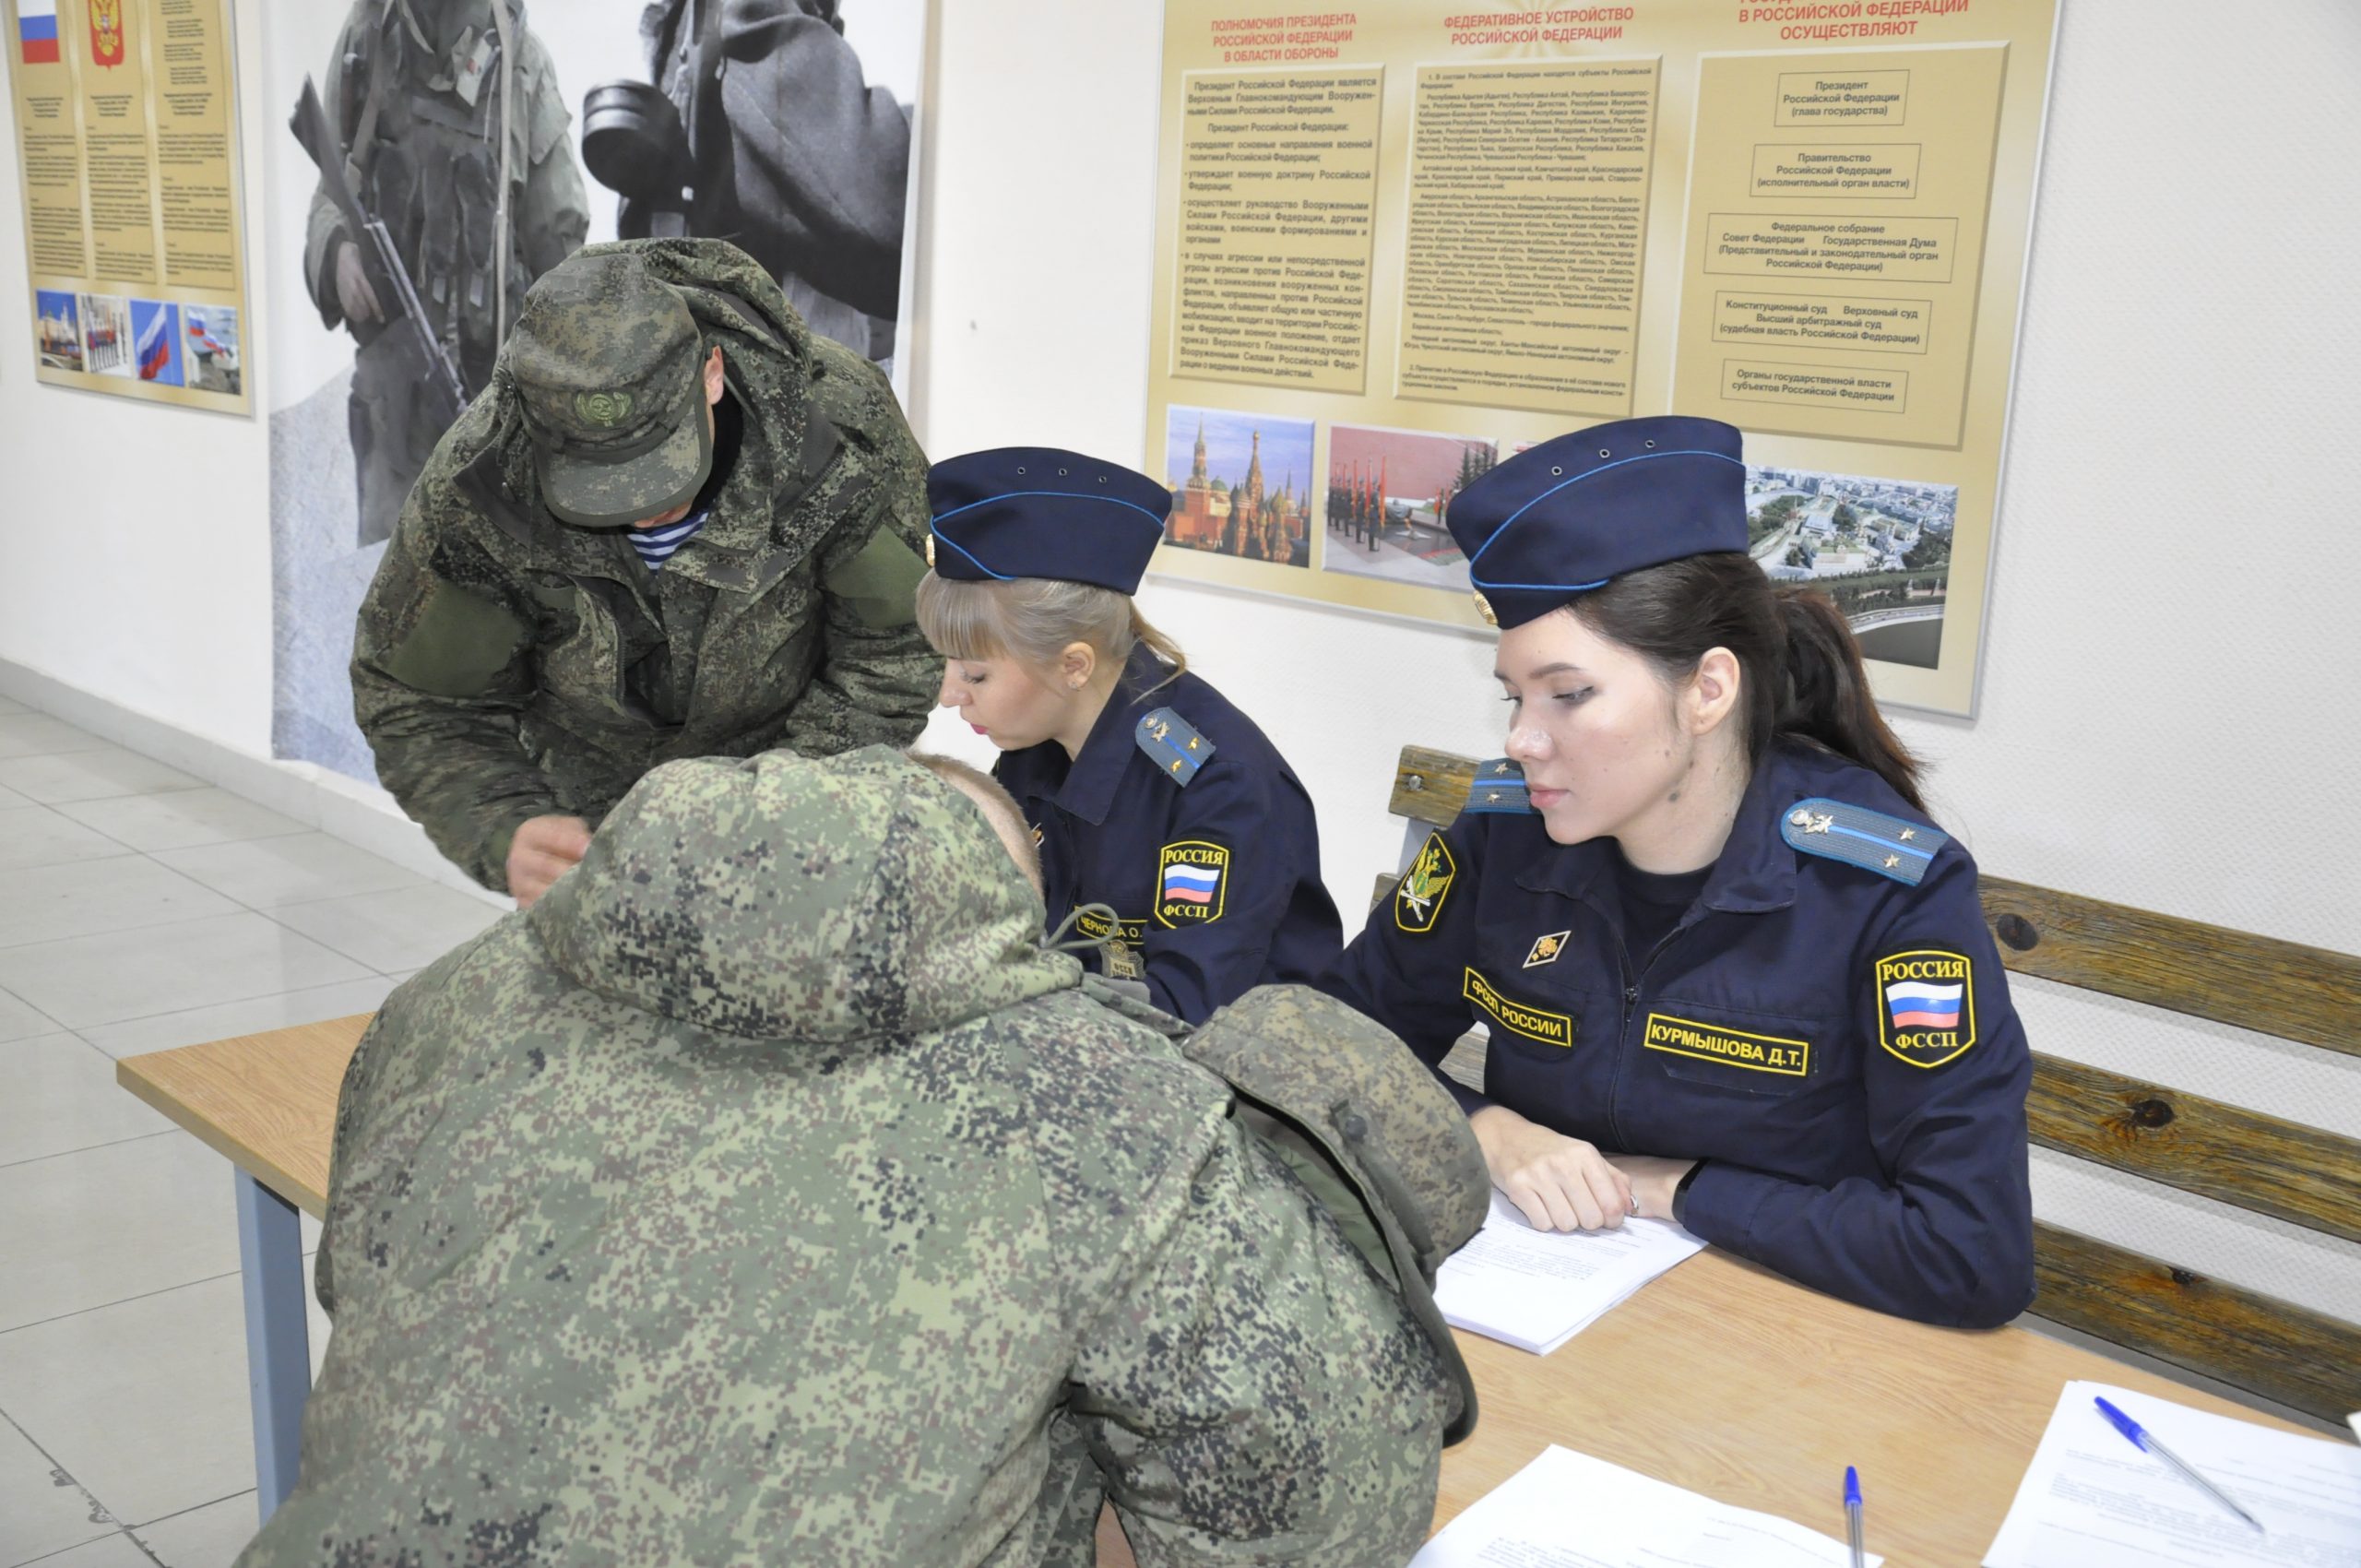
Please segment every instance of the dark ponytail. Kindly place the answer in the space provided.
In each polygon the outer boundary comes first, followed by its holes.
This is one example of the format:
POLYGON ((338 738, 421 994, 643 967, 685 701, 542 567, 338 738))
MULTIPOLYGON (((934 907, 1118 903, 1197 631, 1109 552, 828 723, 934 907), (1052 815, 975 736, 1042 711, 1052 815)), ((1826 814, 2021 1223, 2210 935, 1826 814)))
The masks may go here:
POLYGON ((1884 721, 1869 692, 1859 648, 1842 613, 1828 597, 1800 583, 1773 583, 1744 552, 1701 554, 1630 573, 1572 601, 1571 609, 1591 630, 1645 657, 1668 682, 1686 681, 1713 647, 1726 647, 1741 666, 1741 738, 1751 765, 1780 737, 1796 736, 1874 771, 1914 808, 1924 810, 1918 786, 1919 765, 1884 721))

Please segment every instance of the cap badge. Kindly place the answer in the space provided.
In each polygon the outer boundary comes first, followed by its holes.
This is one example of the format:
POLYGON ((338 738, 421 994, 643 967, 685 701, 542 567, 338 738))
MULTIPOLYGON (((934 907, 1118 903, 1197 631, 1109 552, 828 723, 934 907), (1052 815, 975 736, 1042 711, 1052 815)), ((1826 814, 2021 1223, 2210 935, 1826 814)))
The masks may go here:
POLYGON ((635 401, 630 394, 619 392, 576 393, 574 399, 575 410, 586 422, 604 427, 611 427, 629 418, 635 401))
POLYGON ((1487 625, 1497 628, 1499 624, 1497 615, 1486 596, 1481 590, 1471 590, 1476 609, 1487 625))
POLYGON ((931 531, 924 540, 924 558, 927 565, 931 570, 935 564, 935 543, 934 537, 931 531))

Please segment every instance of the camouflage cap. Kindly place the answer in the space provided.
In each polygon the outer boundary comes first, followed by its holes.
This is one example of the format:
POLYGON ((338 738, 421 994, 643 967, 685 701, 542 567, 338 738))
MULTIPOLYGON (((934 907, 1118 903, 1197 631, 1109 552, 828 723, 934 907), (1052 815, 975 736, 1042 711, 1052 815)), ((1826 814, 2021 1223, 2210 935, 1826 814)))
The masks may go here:
POLYGON ((692 502, 707 477, 712 461, 712 433, 702 386, 703 339, 697 322, 679 291, 653 276, 637 255, 608 253, 570 256, 531 287, 503 351, 504 368, 520 395, 546 506, 564 521, 590 527, 628 526, 692 502))

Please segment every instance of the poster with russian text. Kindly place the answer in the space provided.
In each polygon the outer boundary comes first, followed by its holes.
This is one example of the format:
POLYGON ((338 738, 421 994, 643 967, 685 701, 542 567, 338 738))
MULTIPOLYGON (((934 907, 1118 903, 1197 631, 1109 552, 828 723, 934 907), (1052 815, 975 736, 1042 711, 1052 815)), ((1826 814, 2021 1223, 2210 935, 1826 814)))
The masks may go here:
POLYGON ((1341 10, 1270 10, 1217 0, 1167 0, 1146 452, 1175 494, 1158 573, 1481 631, 1465 563, 1446 528, 1453 495, 1494 463, 1547 438, 1620 418, 1669 412, 1724 420, 1744 432, 1750 552, 1768 575, 1827 591, 1848 615, 1883 700, 1964 715, 1973 705, 2058 0, 1651 0, 1590 5, 1379 0, 1341 10))
POLYGON ((236 413, 249 412, 235 112, 227 0, 2 0, 26 221, 38 381, 88 390, 236 413))

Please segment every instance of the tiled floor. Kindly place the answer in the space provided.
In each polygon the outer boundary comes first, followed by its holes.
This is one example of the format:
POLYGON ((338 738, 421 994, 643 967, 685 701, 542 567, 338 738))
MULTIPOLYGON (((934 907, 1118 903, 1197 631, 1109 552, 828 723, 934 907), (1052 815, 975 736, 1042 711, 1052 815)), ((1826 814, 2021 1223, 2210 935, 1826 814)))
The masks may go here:
MULTIPOLYGON (((220 1568, 233 1559, 256 1525, 231 1180, 229 1164, 116 1087, 113 1058, 372 1009, 398 980, 497 918, 497 909, 47 716, 0 698, 0 1568, 37 1562, 63 1568, 220 1568)), ((314 1307, 312 1345, 316 1364, 327 1329, 314 1307)))

